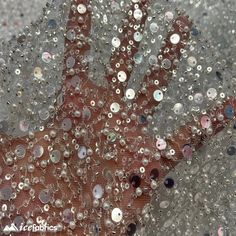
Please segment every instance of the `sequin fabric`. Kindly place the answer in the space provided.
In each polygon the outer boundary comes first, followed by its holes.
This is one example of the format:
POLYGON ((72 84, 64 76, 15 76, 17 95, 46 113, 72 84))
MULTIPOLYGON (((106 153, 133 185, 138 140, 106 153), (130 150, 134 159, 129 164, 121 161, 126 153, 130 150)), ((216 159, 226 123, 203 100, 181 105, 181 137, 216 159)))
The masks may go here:
MULTIPOLYGON (((15 29, 15 36, 6 43, 11 33, 2 40, 0 52, 0 142, 0 222, 2 235, 50 235, 54 232, 58 235, 194 235, 236 235, 234 227, 235 211, 235 161, 236 149, 234 139, 236 130, 234 122, 236 105, 235 98, 235 3, 231 1, 174 0, 170 1, 142 0, 111 1, 103 0, 55 0, 46 4, 39 17, 23 30, 15 29)), ((13 30, 3 21, 2 32, 13 30)))

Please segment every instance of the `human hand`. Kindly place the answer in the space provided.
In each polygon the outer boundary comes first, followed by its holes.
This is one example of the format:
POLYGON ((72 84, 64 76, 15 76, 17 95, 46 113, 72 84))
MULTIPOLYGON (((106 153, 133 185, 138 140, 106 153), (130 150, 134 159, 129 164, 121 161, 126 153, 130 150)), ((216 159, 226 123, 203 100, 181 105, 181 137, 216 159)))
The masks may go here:
MULTIPOLYGON (((211 111, 210 116, 203 116, 181 128, 178 134, 164 139, 150 137, 145 126, 152 120, 152 115, 157 105, 163 99, 163 90, 177 65, 181 55, 181 50, 187 43, 192 25, 187 16, 181 15, 174 20, 172 29, 168 34, 158 57, 157 65, 153 66, 145 78, 142 87, 138 93, 126 87, 133 65, 139 42, 133 40, 135 31, 132 26, 137 24, 138 32, 142 32, 143 25, 147 17, 145 14, 148 4, 145 0, 140 3, 132 3, 131 9, 141 9, 142 15, 140 19, 140 11, 131 11, 131 16, 124 20, 123 39, 114 38, 112 42, 115 49, 107 69, 108 71, 106 78, 109 84, 108 88, 95 86, 88 78, 87 70, 88 66, 84 56, 89 49, 89 37, 91 17, 91 9, 85 2, 74 1, 71 10, 67 27, 71 37, 66 40, 64 83, 62 90, 63 100, 54 118, 41 132, 33 134, 21 139, 3 138, 3 155, 5 162, 0 164, 3 168, 3 176, 14 172, 13 176, 3 179, 1 190, 3 200, 7 201, 11 199, 17 210, 13 210, 9 218, 13 219, 17 215, 39 224, 46 223, 57 226, 63 236, 66 230, 68 234, 78 235, 92 233, 96 235, 100 229, 101 235, 110 235, 113 231, 117 235, 127 234, 132 235, 140 218, 143 207, 150 199, 158 185, 170 169, 174 167, 183 156, 191 156, 192 149, 199 147, 206 132, 212 135, 219 131, 233 115, 233 109, 224 110, 230 103, 233 107, 233 99, 225 102, 224 106, 211 111), (217 114, 222 114, 223 118, 219 118, 217 114), (26 199, 22 205, 21 199, 26 199)), ((175 181, 167 178, 164 182, 167 188, 173 187, 175 181)), ((9 210, 11 204, 4 203, 9 210)))

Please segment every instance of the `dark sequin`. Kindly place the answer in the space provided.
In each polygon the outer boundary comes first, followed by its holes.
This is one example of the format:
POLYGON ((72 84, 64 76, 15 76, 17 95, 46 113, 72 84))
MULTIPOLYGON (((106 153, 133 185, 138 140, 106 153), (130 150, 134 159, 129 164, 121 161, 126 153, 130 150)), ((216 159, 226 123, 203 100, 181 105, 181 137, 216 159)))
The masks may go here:
POLYGON ((131 175, 130 179, 130 183, 131 183, 133 187, 138 188, 141 184, 141 178, 137 175, 131 175))
POLYGON ((157 179, 159 175, 159 170, 156 168, 155 168, 151 170, 150 174, 150 178, 153 179, 157 179))
POLYGON ((132 223, 128 225, 127 230, 128 231, 126 231, 128 236, 133 236, 135 234, 136 230, 136 224, 132 223))
POLYGON ((227 148, 227 154, 231 156, 234 155, 235 155, 236 151, 236 148, 233 146, 231 146, 227 148))
POLYGON ((164 182, 165 187, 168 188, 172 188, 174 185, 174 180, 171 178, 166 178, 164 182))

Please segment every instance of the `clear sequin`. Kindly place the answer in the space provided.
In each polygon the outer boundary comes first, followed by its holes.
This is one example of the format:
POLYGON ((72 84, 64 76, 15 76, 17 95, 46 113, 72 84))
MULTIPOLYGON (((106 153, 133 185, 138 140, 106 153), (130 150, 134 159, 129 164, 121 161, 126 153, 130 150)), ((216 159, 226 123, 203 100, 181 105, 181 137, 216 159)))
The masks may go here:
POLYGON ((78 4, 77 9, 78 13, 81 14, 85 14, 87 10, 86 5, 82 4, 78 4))
POLYGON ((165 19, 168 21, 172 21, 174 19, 174 15, 173 12, 169 11, 168 10, 165 14, 165 19))
POLYGON ((50 115, 48 110, 46 108, 42 108, 44 109, 39 110, 38 114, 39 114, 40 119, 44 121, 48 119, 50 115))
POLYGON ((159 27, 158 27, 157 23, 153 22, 150 24, 150 29, 152 33, 154 33, 158 32, 159 27))
POLYGON ((185 158, 189 160, 193 159, 192 158, 193 152, 191 145, 187 144, 185 145, 184 145, 182 149, 182 153, 184 157, 185 158))
POLYGON ((80 146, 82 147, 79 147, 78 151, 78 155, 79 159, 83 159, 86 158, 87 154, 87 148, 84 146, 80 146))
POLYGON ((75 64, 75 58, 71 56, 66 59, 66 64, 67 68, 73 68, 75 64))
POLYGON ((156 144, 156 146, 158 150, 165 150, 167 146, 167 144, 165 140, 163 139, 159 139, 161 138, 157 139, 156 144))
POLYGON ((202 128, 204 128, 208 129, 211 125, 211 121, 209 117, 207 116, 202 116, 201 119, 200 123, 201 123, 202 128))
POLYGON ((95 185, 92 192, 93 192, 93 197, 97 199, 99 199, 103 197, 104 191, 104 190, 100 184, 96 185, 95 185))
POLYGON ((183 104, 179 103, 177 103, 175 104, 173 109, 175 114, 179 114, 178 115, 183 113, 184 109, 183 104))
POLYGON ((149 58, 149 63, 151 66, 156 65, 158 61, 157 56, 153 55, 152 54, 149 58))
POLYGON ((163 92, 160 90, 155 90, 153 94, 153 96, 154 100, 159 102, 162 101, 164 96, 163 97, 163 92))
POLYGON ((180 41, 180 35, 178 34, 172 34, 170 37, 170 42, 173 44, 178 44, 180 41))
POLYGON ((130 88, 131 89, 127 89, 125 95, 127 96, 125 97, 131 100, 135 98, 135 91, 134 90, 130 88))
POLYGON ((23 132, 27 132, 29 129, 29 122, 25 120, 21 120, 19 123, 19 129, 23 132))
POLYGON ((120 47, 121 43, 120 39, 116 37, 115 36, 112 40, 112 46, 116 48, 120 47))
POLYGON ((58 150, 53 150, 50 155, 50 159, 52 162, 52 163, 56 164, 60 162, 61 156, 61 152, 58 150))
POLYGON ((63 130, 67 132, 67 131, 71 130, 72 126, 72 122, 70 118, 65 118, 62 122, 61 127, 63 130))
POLYGON ((34 157, 38 158, 42 157, 43 153, 44 155, 44 150, 43 146, 39 145, 35 145, 33 149, 33 153, 34 157))
POLYGON ((42 73, 42 69, 39 67, 35 67, 34 70, 34 77, 40 79, 43 77, 42 73))
POLYGON ((170 60, 168 59, 164 59, 161 64, 162 64, 162 67, 167 70, 171 68, 171 64, 172 65, 170 60))
POLYGON ((199 104, 203 104, 202 103, 204 99, 204 97, 202 93, 197 93, 194 95, 194 99, 195 103, 199 104))
POLYGON ((136 42, 140 42, 142 40, 143 36, 140 32, 135 32, 134 35, 134 39, 136 42))
POLYGON ((112 211, 111 215, 111 219, 115 222, 118 223, 122 220, 123 216, 123 212, 118 208, 114 208, 112 211))
POLYGON ((207 90, 207 94, 208 98, 212 100, 216 98, 217 94, 217 90, 215 88, 211 88, 207 90))
POLYGON ((143 60, 143 54, 139 53, 137 53, 135 54, 133 59, 134 59, 135 64, 141 64, 143 60))
POLYGON ((12 188, 8 186, 1 188, 0 191, 0 199, 2 200, 6 200, 4 201, 10 200, 11 196, 12 196, 13 192, 12 188))
POLYGON ((73 221, 74 220, 74 216, 71 210, 71 209, 68 208, 64 210, 62 214, 63 216, 63 220, 65 223, 69 223, 73 221))
POLYGON ((118 73, 118 77, 117 75, 119 81, 121 82, 125 82, 127 79, 127 74, 123 71, 119 71, 118 73))
POLYGON ((194 67, 197 65, 197 61, 195 57, 191 56, 190 56, 187 60, 189 66, 194 67))
POLYGON ((51 194, 49 190, 47 189, 42 190, 39 194, 39 196, 38 196, 40 201, 45 204, 49 203, 51 199, 51 194))
POLYGON ((113 113, 118 113, 120 110, 120 105, 117 103, 115 102, 111 104, 110 109, 113 113))
POLYGON ((18 158, 24 158, 26 153, 26 150, 24 146, 22 145, 17 145, 15 149, 15 153, 18 158))
POLYGON ((135 9, 133 15, 136 20, 141 20, 143 15, 142 11, 139 9, 135 9))
POLYGON ((50 63, 52 59, 52 55, 48 52, 44 52, 42 55, 42 58, 43 62, 48 63, 50 63))

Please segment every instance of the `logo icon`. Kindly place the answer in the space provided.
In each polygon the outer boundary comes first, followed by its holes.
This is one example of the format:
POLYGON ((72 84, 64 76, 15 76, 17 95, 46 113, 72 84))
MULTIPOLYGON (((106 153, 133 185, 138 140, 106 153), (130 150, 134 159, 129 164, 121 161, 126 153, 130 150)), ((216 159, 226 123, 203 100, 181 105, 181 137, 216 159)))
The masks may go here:
POLYGON ((15 232, 20 232, 20 230, 16 227, 14 223, 13 222, 10 226, 8 225, 7 224, 3 230, 4 233, 15 232))

